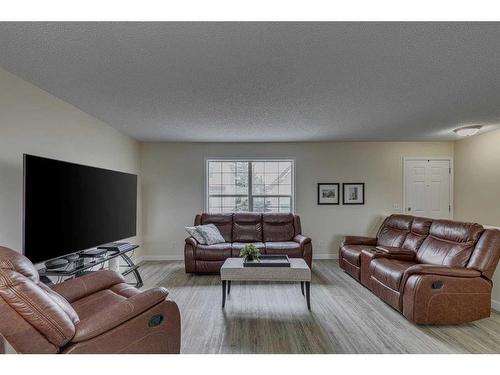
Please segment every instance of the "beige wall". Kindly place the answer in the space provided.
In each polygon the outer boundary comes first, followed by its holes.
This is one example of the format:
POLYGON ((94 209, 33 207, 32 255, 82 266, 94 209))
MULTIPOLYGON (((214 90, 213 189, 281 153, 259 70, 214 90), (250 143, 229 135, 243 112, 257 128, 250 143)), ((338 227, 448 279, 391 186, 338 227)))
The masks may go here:
POLYGON ((456 166, 455 175, 455 217, 460 220, 476 221, 482 224, 500 227, 500 130, 495 131, 457 141, 455 145, 455 162, 456 166))
MULTIPOLYGON (((457 141, 455 145, 455 218, 459 220, 476 222, 487 225, 500 227, 500 130, 495 131, 457 141)), ((498 269, 494 277, 493 301, 496 309, 500 311, 500 273, 498 269)))
POLYGON ((141 143, 141 160, 144 246, 150 259, 182 259, 185 234, 184 227, 192 224, 195 215, 204 209, 204 159, 211 157, 290 157, 296 159, 296 212, 301 215, 304 233, 313 239, 315 257, 336 257, 340 240, 346 234, 374 234, 382 216, 395 212, 394 204, 402 205, 402 157, 407 156, 428 156, 453 157, 453 142, 432 143, 392 142, 341 142, 337 143, 244 143, 240 144, 208 143, 141 143), (317 206, 316 187, 317 182, 366 182, 366 204, 362 206, 317 206))
MULTIPOLYGON (((139 174, 139 143, 98 120, 0 68, 0 244, 21 251, 22 247, 22 190, 23 182, 22 173, 23 153, 27 153, 100 167, 139 174)), ((130 240, 141 243, 141 223, 138 219, 138 236, 130 240)))

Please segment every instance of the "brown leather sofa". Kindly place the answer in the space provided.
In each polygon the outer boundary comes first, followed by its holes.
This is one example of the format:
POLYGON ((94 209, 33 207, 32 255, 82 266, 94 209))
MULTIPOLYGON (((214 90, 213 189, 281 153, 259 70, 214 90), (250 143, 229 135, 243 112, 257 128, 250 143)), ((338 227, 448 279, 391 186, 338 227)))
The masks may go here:
POLYGON ((40 282, 38 273, 30 261, 22 255, 8 248, 0 247, 0 332, 19 353, 69 353, 73 354, 128 353, 180 353, 180 314, 176 303, 167 299, 168 291, 163 288, 155 288, 140 292, 126 283, 120 274, 110 271, 99 271, 49 287, 40 282))
POLYGON ((240 213, 212 214, 204 213, 195 217, 194 225, 215 224, 227 242, 213 245, 201 245, 192 237, 185 239, 185 269, 187 273, 219 273, 222 265, 228 257, 238 257, 241 249, 246 243, 252 243, 264 254, 285 254, 293 258, 304 258, 310 268, 312 264, 312 246, 311 239, 302 235, 300 217, 290 213, 240 213))
POLYGON ((375 238, 367 237, 349 236, 344 238, 339 249, 339 264, 341 268, 372 291, 376 295, 411 321, 418 324, 453 324, 473 321, 491 316, 491 304, 492 277, 500 257, 500 231, 495 229, 484 229, 481 225, 447 220, 436 220, 406 215, 391 215, 383 222, 375 238))

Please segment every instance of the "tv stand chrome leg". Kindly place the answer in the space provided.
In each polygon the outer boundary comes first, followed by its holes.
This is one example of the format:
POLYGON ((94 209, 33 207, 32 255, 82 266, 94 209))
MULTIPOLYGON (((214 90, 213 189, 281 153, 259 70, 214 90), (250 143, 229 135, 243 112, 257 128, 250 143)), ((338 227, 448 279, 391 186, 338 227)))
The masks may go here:
POLYGON ((138 269, 138 268, 132 260, 127 254, 124 253, 119 256, 125 261, 127 265, 131 267, 135 267, 132 272, 133 273, 136 280, 135 288, 139 288, 143 286, 143 281, 138 269))

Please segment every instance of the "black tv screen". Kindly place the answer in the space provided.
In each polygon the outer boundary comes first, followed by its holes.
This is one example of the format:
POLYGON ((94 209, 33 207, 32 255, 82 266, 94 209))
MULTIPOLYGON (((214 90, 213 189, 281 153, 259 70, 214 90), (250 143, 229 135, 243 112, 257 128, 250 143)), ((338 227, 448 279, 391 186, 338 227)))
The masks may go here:
POLYGON ((34 263, 40 262, 136 235, 137 197, 137 175, 135 175, 24 154, 24 254, 34 263))

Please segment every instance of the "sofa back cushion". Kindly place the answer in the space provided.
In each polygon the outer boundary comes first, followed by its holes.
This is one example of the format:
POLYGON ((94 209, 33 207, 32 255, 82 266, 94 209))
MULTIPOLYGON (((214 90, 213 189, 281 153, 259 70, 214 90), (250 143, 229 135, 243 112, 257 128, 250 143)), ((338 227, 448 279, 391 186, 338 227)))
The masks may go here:
POLYGON ((21 274, 35 283, 39 283, 39 274, 37 270, 34 266, 29 259, 20 253, 8 248, 0 246, 0 270, 11 270, 21 274))
POLYGON ((292 241, 295 234, 294 221, 294 215, 290 213, 265 213, 262 215, 263 229, 263 242, 284 241, 292 241))
POLYGON ((481 225, 473 223, 466 223, 447 220, 434 220, 431 225, 428 237, 424 240, 417 253, 417 262, 423 263, 450 266, 453 267, 465 267, 467 264, 475 246, 484 229, 481 225))
POLYGON ((410 231, 411 225, 413 220, 413 216, 405 215, 390 215, 384 222, 380 228, 377 237, 377 245, 381 246, 400 247, 402 246, 405 240, 407 235, 410 231))
POLYGON ((468 268, 472 268, 482 272, 483 276, 491 280, 500 259, 500 230, 496 229, 486 229, 483 233, 478 241, 469 261, 467 265, 468 268))
POLYGON ((61 296, 44 285, 39 283, 38 273, 32 263, 20 253, 8 248, 0 247, 0 305, 4 303, 9 306, 0 307, 0 311, 6 311, 8 307, 17 313, 16 320, 7 320, 0 316, 0 332, 8 332, 12 330, 12 326, 20 327, 25 326, 24 322, 18 320, 24 320, 56 347, 60 347, 69 342, 75 333, 75 324, 79 322, 78 316, 70 304, 61 296))
POLYGON ((248 213, 234 213, 233 218, 233 233, 232 237, 234 242, 262 242, 262 214, 258 213, 248 213))
POLYGON ((407 235, 402 246, 404 249, 411 250, 415 252, 419 249, 421 245, 429 233, 430 227, 432 223, 432 219, 419 217, 414 217, 411 226, 410 231, 407 235))
POLYGON ((200 224, 204 225, 209 224, 213 224, 217 227, 224 238, 225 242, 232 242, 232 231, 233 213, 223 213, 217 214, 203 213, 201 216, 201 222, 200 224))
POLYGON ((294 223, 295 235, 298 235, 302 233, 302 230, 300 216, 298 215, 294 215, 294 223))

